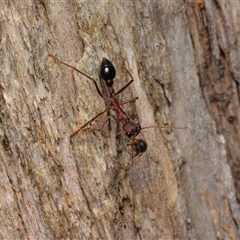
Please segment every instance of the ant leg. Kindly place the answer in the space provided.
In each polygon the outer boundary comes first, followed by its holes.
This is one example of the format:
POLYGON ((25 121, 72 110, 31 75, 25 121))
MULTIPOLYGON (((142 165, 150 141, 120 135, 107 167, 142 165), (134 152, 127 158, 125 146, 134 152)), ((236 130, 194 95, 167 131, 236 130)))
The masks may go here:
POLYGON ((130 102, 134 102, 139 98, 137 97, 127 100, 124 101, 119 104, 122 105, 126 104, 130 102))
POLYGON ((123 59, 122 66, 121 65, 122 69, 124 69, 130 77, 133 82, 134 80, 134 79, 129 70, 125 67, 125 63, 126 59, 123 59))
POLYGON ((133 145, 131 143, 131 163, 133 167, 133 157, 134 159, 133 152, 133 145))
POLYGON ((134 147, 135 139, 132 139, 132 142, 126 146, 131 146, 131 155, 130 153, 131 159, 131 163, 133 167, 133 161, 134 157, 138 156, 136 155, 134 155, 134 147))
POLYGON ((70 138, 74 137, 79 131, 84 130, 84 129, 87 125, 93 121, 101 115, 107 111, 107 109, 105 109, 105 110, 99 113, 85 124, 77 130, 70 135, 70 138))
POLYGON ((81 129, 83 131, 87 130, 94 131, 98 131, 102 130, 102 129, 110 118, 112 116, 108 116, 104 121, 99 128, 91 128, 89 127, 81 129))
POLYGON ((93 81, 94 84, 99 95, 104 99, 106 99, 106 97, 104 97, 97 84, 96 80, 94 80, 94 79, 90 77, 86 74, 74 67, 62 61, 55 56, 49 53, 48 52, 48 56, 52 58, 62 64, 71 68, 81 74, 86 77, 92 81, 93 81))
POLYGON ((134 80, 133 79, 123 87, 121 89, 115 93, 114 94, 113 96, 115 96, 124 91, 134 80))
POLYGON ((124 66, 125 64, 124 65, 125 59, 122 64, 122 67, 127 73, 131 78, 130 82, 128 83, 113 95, 115 96, 124 91, 134 80, 134 79, 131 74, 129 70, 124 66))

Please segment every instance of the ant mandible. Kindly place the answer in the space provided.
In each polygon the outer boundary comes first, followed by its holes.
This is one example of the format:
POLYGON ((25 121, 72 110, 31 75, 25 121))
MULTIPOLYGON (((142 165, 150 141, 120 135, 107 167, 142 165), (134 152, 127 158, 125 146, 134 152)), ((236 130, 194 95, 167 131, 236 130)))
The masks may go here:
POLYGON ((93 82, 100 97, 105 101, 106 105, 106 109, 98 114, 90 120, 77 130, 70 135, 70 138, 74 137, 79 131, 90 129, 86 126, 108 110, 111 110, 112 114, 105 119, 100 128, 93 130, 101 130, 110 118, 111 116, 117 121, 122 122, 122 131, 117 134, 119 134, 123 132, 131 141, 132 152, 131 157, 133 163, 133 158, 144 153, 147 149, 147 144, 142 135, 141 132, 142 129, 151 128, 171 128, 184 129, 180 128, 168 126, 150 126, 141 128, 140 124, 132 121, 123 110, 121 107, 123 105, 130 102, 134 102, 139 98, 137 97, 121 102, 119 102, 115 97, 126 89, 134 80, 130 72, 125 66, 123 61, 122 67, 127 73, 131 79, 128 83, 119 90, 115 92, 113 87, 114 79, 116 75, 116 71, 114 65, 107 59, 103 57, 100 70, 100 77, 104 80, 106 85, 108 89, 109 96, 107 97, 103 95, 97 83, 94 79, 90 77, 86 74, 72 66, 62 61, 55 56, 49 53, 48 56, 54 59, 60 63, 73 69, 89 79, 93 82))

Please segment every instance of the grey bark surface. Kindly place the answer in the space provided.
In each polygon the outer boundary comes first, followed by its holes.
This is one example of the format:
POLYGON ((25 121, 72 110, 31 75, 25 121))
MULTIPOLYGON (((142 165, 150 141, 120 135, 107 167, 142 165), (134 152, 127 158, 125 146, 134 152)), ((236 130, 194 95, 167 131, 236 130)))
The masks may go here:
MULTIPOLYGON (((240 239, 240 212, 239 208, 240 194, 240 152, 240 109, 239 105, 240 79, 240 30, 240 4, 236 1, 85 1, 5 1, 0 1, 0 147, 0 235, 2 239, 156 239, 240 239), (149 146, 145 154, 131 162, 129 140, 123 135, 116 136, 122 126, 113 119, 100 131, 83 131, 70 140, 69 135, 106 107, 91 81, 48 57, 49 52, 84 72, 95 79, 106 96, 106 89, 99 77, 99 69, 102 58, 107 57, 117 69, 114 87, 117 91, 130 80, 121 67, 123 59, 134 77, 134 83, 118 96, 121 101, 138 96, 138 101, 122 106, 130 118, 140 122, 142 127, 168 125, 188 128, 183 130, 150 128, 141 131, 149 146)), ((91 127, 98 127, 104 120, 106 115, 91 123, 91 127)))

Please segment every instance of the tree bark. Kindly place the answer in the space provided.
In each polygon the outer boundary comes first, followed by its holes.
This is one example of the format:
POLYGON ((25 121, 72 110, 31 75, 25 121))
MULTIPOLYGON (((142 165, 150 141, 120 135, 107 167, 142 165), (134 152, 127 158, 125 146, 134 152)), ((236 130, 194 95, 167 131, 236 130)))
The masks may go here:
MULTIPOLYGON (((16 1, 0 1, 0 38, 1 42, 0 55, 1 66, 0 83, 0 172, 1 176, 0 191, 0 235, 2 239, 191 239, 240 239, 240 212, 239 208, 240 192, 239 160, 240 130, 239 92, 240 74, 239 41, 240 3, 232 1, 92 1, 46 1, 42 0, 16 1), (142 128, 149 126, 164 126, 189 127, 185 129, 170 129, 148 128, 141 130, 149 149, 140 157, 134 158, 131 165, 131 148, 127 137, 117 134, 121 129, 121 124, 112 119, 101 131, 83 131, 70 139, 72 133, 106 108, 103 99, 98 95, 94 83, 82 75, 48 57, 49 52, 95 79, 103 92, 107 96, 106 86, 99 78, 100 63, 104 56, 115 65, 117 72, 113 87, 117 91, 130 80, 121 67, 124 59, 135 81, 117 97, 122 101, 137 97, 137 102, 123 105, 124 110, 132 120, 140 122, 142 128)), ((99 126, 108 115, 103 115, 89 125, 93 128, 99 126)))

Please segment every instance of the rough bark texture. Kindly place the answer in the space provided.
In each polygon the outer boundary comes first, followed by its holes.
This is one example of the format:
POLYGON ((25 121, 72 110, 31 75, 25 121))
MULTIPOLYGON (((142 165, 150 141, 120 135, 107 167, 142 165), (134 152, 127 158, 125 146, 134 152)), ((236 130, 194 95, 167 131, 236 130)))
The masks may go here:
MULTIPOLYGON (((13 1, 1 0, 0 5, 0 59, 1 63, 0 84, 0 176, 0 233, 1 239, 199 239, 240 239, 240 212, 239 208, 240 192, 240 125, 239 89, 240 79, 240 4, 236 1, 91 1, 45 1, 41 0, 13 1), (114 86, 117 91, 130 80, 120 68, 124 58, 134 78, 135 82, 118 97, 123 100, 138 96, 137 102, 124 105, 124 109, 132 119, 138 119, 142 126, 160 125, 187 126, 185 130, 146 129, 142 131, 148 144, 148 150, 131 165, 129 141, 125 136, 115 136, 122 126, 113 120, 100 132, 84 131, 70 140, 69 135, 106 107, 91 81, 48 57, 48 51, 96 79, 105 95, 107 91, 98 74, 102 57, 106 57, 112 61, 117 70, 114 86)), ((95 127, 107 116, 102 116, 90 126, 95 127)))

